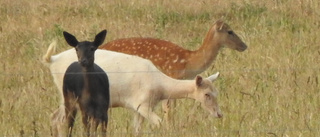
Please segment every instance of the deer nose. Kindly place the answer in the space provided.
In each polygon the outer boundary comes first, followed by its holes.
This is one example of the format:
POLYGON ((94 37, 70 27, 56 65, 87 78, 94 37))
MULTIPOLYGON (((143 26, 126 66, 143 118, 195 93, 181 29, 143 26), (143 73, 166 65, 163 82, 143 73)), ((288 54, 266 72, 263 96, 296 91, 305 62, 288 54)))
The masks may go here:
POLYGON ((238 49, 237 50, 241 52, 245 51, 247 49, 247 45, 244 43, 242 43, 242 46, 238 47, 238 49))
POLYGON ((83 66, 87 66, 88 64, 88 60, 86 59, 82 59, 78 62, 83 66))

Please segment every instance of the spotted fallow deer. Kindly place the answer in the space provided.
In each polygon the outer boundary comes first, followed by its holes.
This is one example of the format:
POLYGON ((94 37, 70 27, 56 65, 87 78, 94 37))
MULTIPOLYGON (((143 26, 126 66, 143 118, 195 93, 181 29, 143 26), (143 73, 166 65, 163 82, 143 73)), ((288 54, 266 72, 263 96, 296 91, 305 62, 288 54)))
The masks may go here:
MULTIPOLYGON (((220 20, 217 20, 207 33, 204 39, 201 47, 197 50, 193 51, 187 50, 171 42, 158 39, 150 38, 127 38, 111 41, 99 47, 101 49, 103 49, 120 52, 128 54, 135 55, 151 60, 155 66, 167 75, 173 78, 180 79, 192 79, 198 74, 206 70, 211 64, 216 57, 221 47, 225 46, 238 51, 242 51, 246 50, 247 46, 227 24, 220 20)), ((166 100, 162 104, 165 115, 165 119, 168 123, 169 117, 169 111, 170 103, 166 100)))

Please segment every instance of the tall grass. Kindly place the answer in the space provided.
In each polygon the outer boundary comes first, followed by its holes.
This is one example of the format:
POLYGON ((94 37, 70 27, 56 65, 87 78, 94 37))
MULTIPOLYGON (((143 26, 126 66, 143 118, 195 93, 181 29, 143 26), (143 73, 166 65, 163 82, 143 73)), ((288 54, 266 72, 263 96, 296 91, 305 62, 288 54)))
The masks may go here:
MULTIPOLYGON (((223 48, 212 67, 201 75, 205 76, 220 70, 221 76, 216 85, 220 92, 219 101, 225 117, 221 119, 212 118, 193 101, 189 100, 179 100, 175 109, 174 120, 168 129, 164 126, 159 128, 153 128, 145 122, 143 136, 320 136, 320 96, 319 92, 320 66, 319 60, 320 56, 319 35, 320 23, 320 2, 313 0, 304 1, 300 0, 254 1, 226 1, 208 0, 187 2, 182 0, 146 1, 134 0, 130 1, 66 0, 55 1, 45 0, 21 0, 17 1, 1 0, 0 5, 0 57, 1 61, 0 70, 0 136, 50 136, 50 114, 57 108, 59 101, 57 89, 54 84, 49 70, 40 60, 52 39, 59 39, 58 52, 68 49, 62 37, 62 31, 66 30, 77 35, 78 39, 91 40, 95 33, 103 29, 108 29, 107 41, 127 37, 151 37, 165 39, 189 49, 196 49, 200 46, 205 34, 217 19, 224 19, 246 43, 250 47, 242 53, 223 48)), ((132 136, 132 112, 125 109, 112 109, 108 129, 110 136, 132 136)), ((79 133, 83 132, 80 120, 77 120, 75 132, 79 133)), ((162 111, 158 108, 157 113, 162 117, 162 111)))

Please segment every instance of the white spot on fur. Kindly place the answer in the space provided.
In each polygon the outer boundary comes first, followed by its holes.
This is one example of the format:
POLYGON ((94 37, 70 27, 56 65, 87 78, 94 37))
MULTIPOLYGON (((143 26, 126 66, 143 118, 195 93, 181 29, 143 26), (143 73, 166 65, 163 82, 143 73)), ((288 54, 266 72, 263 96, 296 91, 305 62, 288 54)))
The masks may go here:
POLYGON ((159 49, 157 45, 153 45, 155 49, 159 49))
POLYGON ((173 60, 173 63, 176 63, 179 59, 179 55, 178 57, 177 55, 175 60, 173 60))
POLYGON ((180 63, 185 63, 186 61, 187 60, 184 59, 180 60, 180 63))

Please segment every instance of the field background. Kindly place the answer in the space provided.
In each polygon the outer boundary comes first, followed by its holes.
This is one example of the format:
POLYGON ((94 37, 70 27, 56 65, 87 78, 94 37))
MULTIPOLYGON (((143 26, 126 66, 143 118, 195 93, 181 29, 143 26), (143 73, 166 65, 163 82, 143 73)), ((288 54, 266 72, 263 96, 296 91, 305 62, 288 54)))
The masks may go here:
MULTIPOLYGON (((105 42, 120 38, 131 37, 152 37, 167 40, 192 50, 200 46, 205 35, 214 22, 221 18, 232 27, 248 46, 247 50, 242 53, 225 48, 221 50, 213 66, 201 75, 206 76, 220 70, 221 77, 215 84, 220 91, 219 102, 224 115, 223 119, 218 119, 211 117, 201 108, 191 100, 179 100, 175 109, 174 120, 168 129, 163 126, 159 128, 153 128, 148 124, 144 124, 142 136, 288 136, 320 136, 320 81, 320 2, 316 0, 270 0, 266 1, 256 0, 249 1, 245 0, 203 0, 199 1, 169 0, 154 1, 124 0, 110 1, 88 0, 0 0, 0 136, 34 136, 39 137, 50 136, 50 115, 59 105, 58 93, 51 76, 49 69, 40 62, 42 56, 53 39, 58 39, 59 46, 57 50, 60 52, 70 48, 63 39, 61 32, 65 30, 73 34, 80 40, 93 40, 94 35, 104 29, 109 30, 105 42)), ((112 110, 108 127, 109 136, 132 136, 132 111, 118 108, 112 110)), ((76 123, 76 133, 82 133, 82 125, 79 119, 76 123)), ((156 113, 163 116, 159 106, 156 113)))

